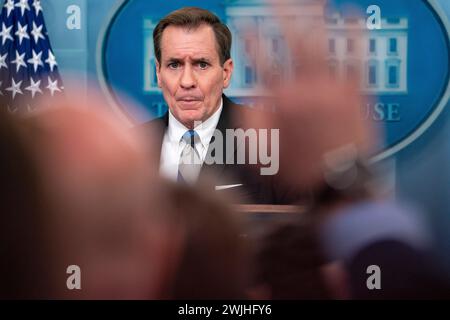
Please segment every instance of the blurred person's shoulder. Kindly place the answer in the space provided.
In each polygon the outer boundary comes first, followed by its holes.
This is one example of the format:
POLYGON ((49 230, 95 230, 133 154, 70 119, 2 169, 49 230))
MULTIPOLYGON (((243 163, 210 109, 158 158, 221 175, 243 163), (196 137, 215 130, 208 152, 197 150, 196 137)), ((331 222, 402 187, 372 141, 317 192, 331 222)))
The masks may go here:
POLYGON ((218 128, 219 130, 221 124, 227 124, 230 129, 237 129, 241 128, 244 129, 246 128, 244 120, 244 115, 255 115, 263 111, 259 109, 247 104, 243 104, 236 102, 228 97, 224 94, 222 95, 223 103, 223 108, 221 116, 221 121, 219 121, 218 128))
POLYGON ((160 129, 164 129, 168 124, 168 111, 161 116, 155 118, 140 124, 136 124, 136 125, 132 127, 132 130, 142 133, 153 130, 160 129))
POLYGON ((131 128, 132 131, 140 136, 145 139, 153 140, 162 142, 166 129, 168 125, 168 111, 164 115, 145 122, 140 124, 138 124, 131 128))

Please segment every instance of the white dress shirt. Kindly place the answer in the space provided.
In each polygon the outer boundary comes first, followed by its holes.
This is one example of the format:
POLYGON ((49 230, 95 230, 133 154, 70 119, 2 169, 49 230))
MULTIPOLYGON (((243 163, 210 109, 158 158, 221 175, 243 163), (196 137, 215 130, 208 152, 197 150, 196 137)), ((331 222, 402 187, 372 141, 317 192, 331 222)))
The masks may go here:
MULTIPOLYGON (((178 166, 181 154, 182 151, 186 143, 181 138, 189 129, 185 127, 182 123, 177 120, 169 110, 169 115, 168 126, 163 139, 160 162, 160 174, 176 182, 178 174, 178 166)), ((223 107, 223 101, 221 98, 219 108, 211 117, 194 128, 198 135, 199 135, 200 141, 195 144, 195 148, 199 152, 202 162, 205 160, 211 139, 218 123, 223 107)))

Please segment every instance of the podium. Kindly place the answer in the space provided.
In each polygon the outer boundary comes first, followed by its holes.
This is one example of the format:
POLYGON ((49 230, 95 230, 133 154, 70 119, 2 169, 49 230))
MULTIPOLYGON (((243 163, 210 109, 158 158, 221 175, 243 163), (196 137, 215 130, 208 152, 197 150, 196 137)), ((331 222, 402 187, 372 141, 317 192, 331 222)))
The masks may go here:
POLYGON ((255 214, 290 214, 288 213, 297 214, 301 214, 305 212, 306 208, 305 206, 283 205, 269 205, 263 204, 265 205, 255 204, 246 204, 244 205, 235 205, 234 208, 237 212, 255 214))

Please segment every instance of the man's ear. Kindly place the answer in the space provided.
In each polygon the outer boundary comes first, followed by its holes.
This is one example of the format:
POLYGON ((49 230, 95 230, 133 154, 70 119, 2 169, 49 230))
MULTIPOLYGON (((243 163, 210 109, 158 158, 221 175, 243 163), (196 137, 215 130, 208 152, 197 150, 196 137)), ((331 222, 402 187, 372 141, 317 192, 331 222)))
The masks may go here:
POLYGON ((162 86, 161 87, 160 71, 160 67, 161 67, 159 62, 160 61, 156 60, 155 67, 156 67, 156 71, 157 79, 158 87, 161 88, 162 86))
POLYGON ((231 78, 234 66, 233 63, 232 59, 230 57, 223 65, 223 79, 224 83, 223 87, 226 88, 228 87, 231 81, 231 78))

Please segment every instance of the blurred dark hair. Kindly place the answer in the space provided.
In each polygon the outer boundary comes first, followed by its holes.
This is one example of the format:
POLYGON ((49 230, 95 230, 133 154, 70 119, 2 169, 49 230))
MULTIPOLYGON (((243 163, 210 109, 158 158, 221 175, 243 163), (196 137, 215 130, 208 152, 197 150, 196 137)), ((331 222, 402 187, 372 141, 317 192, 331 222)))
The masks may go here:
POLYGON ((40 192, 40 180, 31 149, 23 134, 19 118, 6 112, 5 103, 0 103, 0 148, 1 152, 0 171, 0 254, 1 258, 0 267, 0 299, 15 299, 48 297, 50 288, 47 276, 50 272, 46 265, 49 248, 44 245, 49 243, 41 240, 46 236, 45 223, 42 219, 46 206, 40 192))
POLYGON ((241 235, 241 224, 232 211, 220 200, 210 194, 206 195, 193 188, 178 186, 173 186, 171 193, 171 199, 173 206, 173 215, 171 219, 176 225, 181 226, 182 234, 184 231, 184 240, 173 280, 168 291, 168 298, 173 299, 245 299, 245 293, 248 283, 249 275, 248 252, 250 245, 241 235))
POLYGON ((315 228, 308 223, 303 224, 299 223, 289 223, 278 226, 267 235, 261 242, 261 246, 255 262, 257 269, 255 281, 254 285, 267 287, 272 299, 327 299, 331 298, 328 291, 322 276, 320 269, 325 263, 319 244, 316 238, 315 228))

